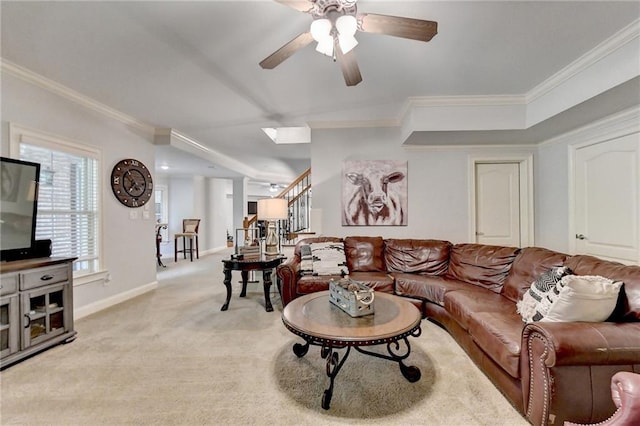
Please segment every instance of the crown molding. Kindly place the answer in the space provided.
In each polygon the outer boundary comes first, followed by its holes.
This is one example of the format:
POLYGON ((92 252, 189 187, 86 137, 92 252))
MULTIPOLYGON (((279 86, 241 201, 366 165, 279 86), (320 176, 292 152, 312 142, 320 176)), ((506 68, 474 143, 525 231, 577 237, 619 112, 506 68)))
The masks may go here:
POLYGON ((612 53, 626 45, 637 40, 640 36, 640 18, 633 22, 585 54, 580 57, 558 72, 532 89, 524 95, 528 104, 550 92, 575 76, 586 70, 612 53))
POLYGON ((432 151, 436 152, 441 151, 483 151, 500 150, 502 151, 506 149, 516 151, 518 150, 530 152, 532 150, 536 149, 537 145, 535 144, 506 144, 502 145, 498 144, 486 145, 472 145, 466 144, 464 145, 402 145, 402 148, 408 151, 432 151))
POLYGON ((38 74, 3 58, 0 58, 0 67, 1 71, 53 93, 103 115, 148 134, 152 136, 155 132, 155 127, 143 121, 137 119, 99 102, 70 88, 38 74))
POLYGON ((640 132, 640 106, 636 106, 587 125, 542 142, 536 145, 539 147, 544 147, 564 143, 571 145, 576 144, 587 145, 617 138, 628 134, 640 132))
POLYGON ((400 119, 378 119, 376 120, 344 121, 311 121, 306 124, 312 129, 336 129, 359 128, 370 128, 393 127, 397 127, 401 125, 400 119))
POLYGON ((252 177, 259 175, 259 171, 226 155, 221 153, 202 144, 196 140, 172 128, 160 128, 155 131, 154 140, 154 145, 169 145, 181 150, 188 152, 216 163, 223 164, 228 169, 247 176, 252 177))
POLYGON ((436 96, 414 97, 410 97, 406 100, 409 107, 430 107, 453 106, 497 106, 524 105, 526 102, 524 95, 483 95, 481 96, 476 95, 472 96, 436 96))

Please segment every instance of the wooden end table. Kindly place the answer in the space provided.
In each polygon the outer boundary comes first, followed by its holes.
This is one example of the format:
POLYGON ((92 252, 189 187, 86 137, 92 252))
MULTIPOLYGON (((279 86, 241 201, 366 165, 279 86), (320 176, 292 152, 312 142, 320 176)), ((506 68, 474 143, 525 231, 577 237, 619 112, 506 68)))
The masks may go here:
POLYGON ((402 374, 410 383, 420 380, 421 372, 417 367, 404 365, 404 360, 410 356, 411 348, 408 336, 418 337, 421 333, 421 314, 414 305, 398 296, 375 292, 375 314, 366 316, 353 318, 329 301, 329 290, 306 295, 293 300, 283 309, 282 320, 287 329, 305 340, 304 344, 297 343, 293 345, 293 351, 299 358, 307 354, 310 345, 321 346, 321 357, 326 360, 326 371, 330 381, 329 387, 323 392, 322 405, 323 409, 329 409, 333 392, 334 380, 348 357, 351 347, 362 353, 376 357, 398 362, 402 374), (388 355, 367 350, 362 347, 386 344, 388 355), (341 358, 337 350, 346 349, 341 358))
POLYGON ((226 301, 220 311, 227 311, 232 293, 231 278, 232 270, 241 271, 242 283, 242 289, 240 297, 245 297, 246 293, 249 271, 262 271, 265 302, 265 310, 269 312, 273 311, 269 293, 272 282, 271 277, 274 268, 281 264, 287 258, 281 255, 271 256, 263 255, 258 256, 246 257, 238 259, 235 258, 223 259, 224 284, 227 292, 226 301))

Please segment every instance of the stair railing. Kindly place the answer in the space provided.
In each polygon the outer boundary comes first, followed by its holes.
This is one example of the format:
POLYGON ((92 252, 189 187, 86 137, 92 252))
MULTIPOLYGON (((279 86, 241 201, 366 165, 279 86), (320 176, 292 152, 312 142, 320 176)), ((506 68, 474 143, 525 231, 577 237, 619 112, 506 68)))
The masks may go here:
MULTIPOLYGON (((273 198, 283 198, 287 200, 288 206, 288 219, 285 221, 281 221, 280 235, 279 236, 282 244, 290 244, 298 237, 298 233, 309 229, 310 225, 311 198, 311 169, 309 168, 278 194, 273 198)), ((243 218, 243 227, 245 230, 245 241, 248 235, 248 229, 256 224, 257 220, 257 215, 243 218)))

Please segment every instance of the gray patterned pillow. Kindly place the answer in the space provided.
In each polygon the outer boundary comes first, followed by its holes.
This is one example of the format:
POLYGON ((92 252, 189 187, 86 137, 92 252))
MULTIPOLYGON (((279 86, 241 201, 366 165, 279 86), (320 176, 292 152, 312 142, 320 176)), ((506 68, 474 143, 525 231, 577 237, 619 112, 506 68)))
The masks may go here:
POLYGON ((300 271, 300 275, 313 275, 313 260, 311 248, 309 244, 300 246, 300 254, 301 258, 300 271))
POLYGON ((564 267, 555 267, 548 270, 541 274, 532 284, 529 290, 523 296, 522 300, 517 302, 517 311, 522 317, 524 322, 530 322, 535 321, 534 317, 537 317, 541 314, 538 311, 540 304, 549 291, 553 290, 558 282, 564 277, 570 275, 574 275, 570 268, 564 267))

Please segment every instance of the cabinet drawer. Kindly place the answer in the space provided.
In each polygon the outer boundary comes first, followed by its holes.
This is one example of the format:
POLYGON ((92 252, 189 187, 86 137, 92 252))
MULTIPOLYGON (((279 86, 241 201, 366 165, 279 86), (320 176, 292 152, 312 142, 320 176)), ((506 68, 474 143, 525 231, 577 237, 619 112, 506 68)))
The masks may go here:
POLYGON ((20 283, 20 289, 25 290, 70 280, 69 269, 67 265, 65 265, 52 267, 35 269, 31 271, 21 274, 20 283))
POLYGON ((0 296, 11 294, 17 292, 18 286, 18 273, 12 274, 5 274, 0 277, 0 296))

